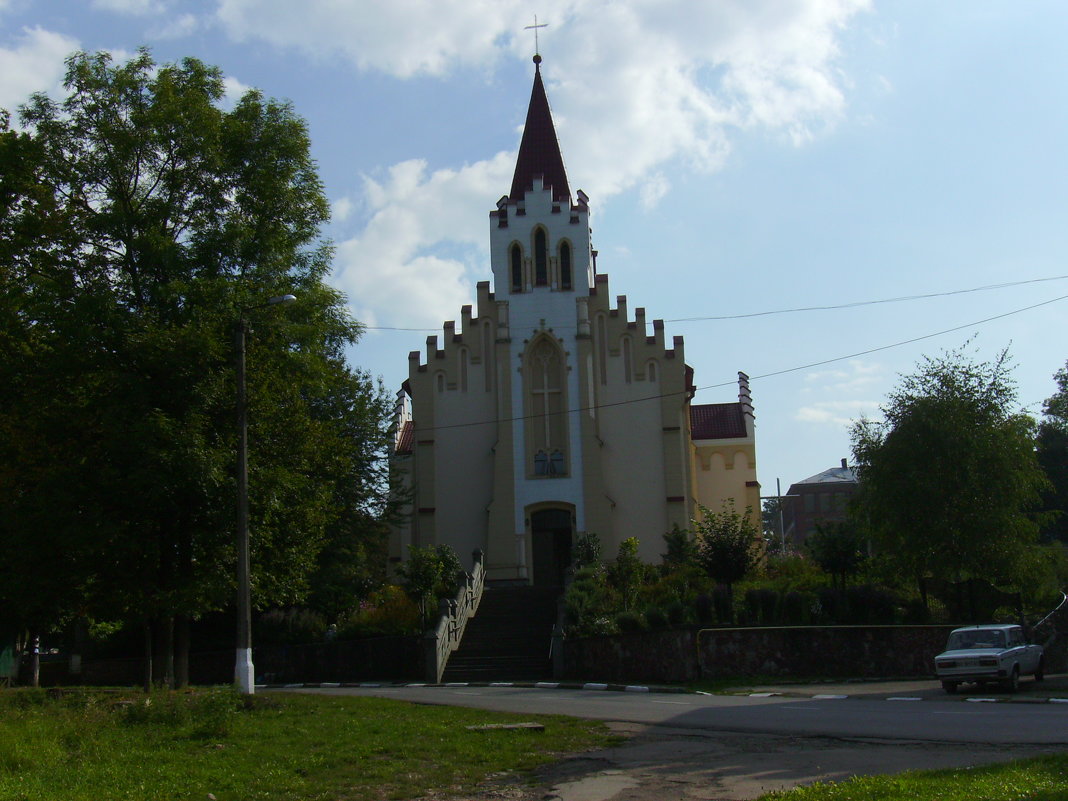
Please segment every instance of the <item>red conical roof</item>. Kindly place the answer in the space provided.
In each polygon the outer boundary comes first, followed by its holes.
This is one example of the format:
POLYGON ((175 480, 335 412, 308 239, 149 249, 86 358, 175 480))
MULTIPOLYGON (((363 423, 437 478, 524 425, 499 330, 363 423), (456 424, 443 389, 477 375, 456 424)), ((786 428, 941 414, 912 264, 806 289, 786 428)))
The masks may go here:
POLYGON ((553 200, 560 202, 569 202, 570 194, 562 157, 540 72, 540 56, 535 56, 536 72, 524 129, 509 197, 513 201, 522 200, 525 192, 532 187, 534 176, 542 176, 544 188, 551 188, 553 200))

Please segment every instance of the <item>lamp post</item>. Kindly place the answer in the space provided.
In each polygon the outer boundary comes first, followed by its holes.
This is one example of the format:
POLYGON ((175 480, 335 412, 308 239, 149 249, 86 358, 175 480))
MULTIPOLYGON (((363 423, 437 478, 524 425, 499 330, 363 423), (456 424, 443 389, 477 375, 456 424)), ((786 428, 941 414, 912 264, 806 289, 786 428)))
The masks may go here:
MULTIPOLYGON (((251 641, 251 602, 248 517, 248 459, 245 355, 248 321, 243 315, 234 325, 234 342, 238 441, 237 448, 237 524, 236 537, 237 559, 237 619, 235 669, 235 684, 240 692, 247 695, 254 694, 255 688, 251 641)), ((273 297, 260 307, 292 303, 297 299, 293 294, 273 297)))

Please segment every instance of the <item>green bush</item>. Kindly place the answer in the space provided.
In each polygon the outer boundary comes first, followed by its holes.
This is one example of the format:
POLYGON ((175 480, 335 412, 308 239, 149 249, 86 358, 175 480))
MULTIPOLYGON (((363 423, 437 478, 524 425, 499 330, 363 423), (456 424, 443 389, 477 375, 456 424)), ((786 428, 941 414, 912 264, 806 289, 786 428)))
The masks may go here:
POLYGON ((650 630, 659 630, 667 628, 669 622, 666 613, 658 607, 653 606, 647 608, 644 613, 644 617, 646 625, 650 630))
POLYGON ((317 642, 323 639, 327 626, 323 616, 312 610, 302 608, 273 609, 260 615, 256 620, 254 642, 265 645, 298 644, 317 642))
POLYGON ((633 633, 643 630, 643 621, 640 615, 631 611, 624 611, 617 614, 615 618, 616 625, 619 631, 625 633, 633 633))
POLYGON ((688 607, 680 600, 675 600, 668 603, 664 608, 668 621, 671 626, 680 627, 689 624, 688 607))
POLYGON ((343 639, 357 639, 375 636, 396 636, 414 634, 420 632, 420 611, 418 606, 399 585, 387 585, 372 594, 356 609, 352 610, 341 617, 338 622, 338 638, 343 639))

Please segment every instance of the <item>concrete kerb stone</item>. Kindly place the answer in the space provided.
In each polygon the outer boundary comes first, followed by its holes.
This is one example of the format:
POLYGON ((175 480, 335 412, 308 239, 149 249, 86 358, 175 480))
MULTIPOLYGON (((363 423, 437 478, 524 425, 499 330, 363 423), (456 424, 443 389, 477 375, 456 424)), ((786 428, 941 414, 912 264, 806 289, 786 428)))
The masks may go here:
MULTIPOLYGON (((434 688, 448 689, 463 687, 506 687, 522 689, 563 690, 581 690, 595 692, 615 692, 713 695, 705 691, 695 691, 685 687, 648 685, 632 685, 596 682, 453 682, 436 684, 412 682, 322 682, 257 684, 255 689, 313 689, 360 688, 434 688)), ((999 697, 963 695, 954 699, 941 697, 939 700, 969 703, 1068 704, 1068 697, 1041 697, 1009 696, 999 697)), ((853 696, 842 694, 818 693, 807 693, 785 690, 781 691, 724 693, 759 698, 782 697, 810 698, 814 700, 847 700, 853 696)), ((927 700, 917 696, 890 696, 884 699, 889 702, 917 702, 927 700)))
POLYGON ((313 689, 360 688, 436 688, 448 689, 463 687, 505 687, 525 689, 549 689, 650 693, 679 694, 692 692, 688 688, 671 686, 635 685, 589 682, 453 682, 432 684, 428 683, 393 682, 306 682, 304 683, 279 683, 257 684, 256 689, 313 689))

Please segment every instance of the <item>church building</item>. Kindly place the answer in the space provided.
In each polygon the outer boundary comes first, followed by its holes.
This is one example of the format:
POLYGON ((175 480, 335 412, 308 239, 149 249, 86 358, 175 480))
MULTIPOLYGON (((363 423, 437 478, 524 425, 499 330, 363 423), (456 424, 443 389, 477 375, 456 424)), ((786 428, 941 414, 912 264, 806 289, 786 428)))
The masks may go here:
POLYGON ((590 531, 600 538, 604 558, 614 558, 623 539, 637 536, 641 558, 657 563, 664 550, 663 535, 674 527, 689 528, 700 504, 716 512, 730 499, 740 512, 751 506, 759 530, 759 486, 756 480, 754 417, 747 377, 739 372, 737 401, 694 406, 694 371, 686 364, 682 336, 667 340, 663 320, 647 322, 644 308, 629 309, 626 296, 611 297, 608 276, 597 271, 597 251, 592 248, 588 195, 570 188, 540 72, 540 56, 536 56, 533 88, 511 187, 489 214, 492 280, 477 283, 477 304, 461 308, 459 322, 444 322, 442 336, 428 336, 425 353, 409 354, 409 376, 398 396, 394 472, 410 493, 409 515, 391 532, 390 560, 403 561, 410 546, 450 544, 468 567, 472 551, 482 550, 487 580, 560 587, 577 537, 590 531))

